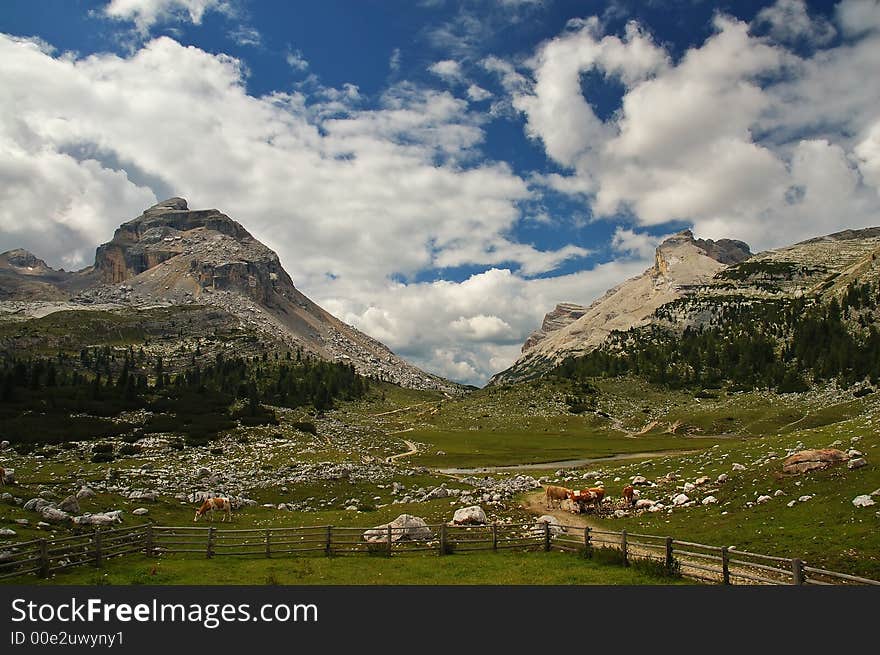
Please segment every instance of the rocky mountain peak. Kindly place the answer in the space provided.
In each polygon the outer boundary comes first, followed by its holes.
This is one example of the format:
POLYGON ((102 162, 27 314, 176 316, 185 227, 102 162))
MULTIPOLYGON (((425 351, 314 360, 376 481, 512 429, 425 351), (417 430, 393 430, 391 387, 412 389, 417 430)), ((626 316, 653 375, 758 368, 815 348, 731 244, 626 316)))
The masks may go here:
POLYGON ((22 269, 21 273, 26 273, 31 271, 46 272, 52 270, 44 261, 25 249, 13 249, 0 254, 0 266, 22 269))

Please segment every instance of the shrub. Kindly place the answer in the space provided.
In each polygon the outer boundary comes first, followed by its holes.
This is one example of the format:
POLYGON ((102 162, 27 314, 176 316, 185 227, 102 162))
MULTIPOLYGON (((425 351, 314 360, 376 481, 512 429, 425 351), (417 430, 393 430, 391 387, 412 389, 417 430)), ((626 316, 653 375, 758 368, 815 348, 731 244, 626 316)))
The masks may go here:
POLYGON ((130 456, 138 454, 142 451, 141 447, 130 443, 126 443, 120 447, 119 452, 118 450, 120 456, 130 456))
POLYGON ((91 459, 92 463, 101 463, 112 462, 115 458, 112 453, 102 453, 94 453, 91 459))
POLYGON ((112 453, 113 449, 113 444, 102 442, 102 443, 93 444, 92 451, 94 454, 105 453, 112 453))
POLYGON ((317 428, 313 422, 307 421, 298 421, 293 423, 293 427, 298 430, 304 432, 311 433, 309 434, 317 435, 317 428))

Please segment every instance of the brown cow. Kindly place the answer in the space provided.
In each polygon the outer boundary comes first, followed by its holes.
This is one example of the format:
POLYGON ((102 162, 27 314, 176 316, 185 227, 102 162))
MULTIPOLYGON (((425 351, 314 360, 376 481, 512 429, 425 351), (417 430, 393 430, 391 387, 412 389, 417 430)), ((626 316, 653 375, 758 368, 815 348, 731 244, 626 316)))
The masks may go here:
POLYGON ((634 487, 631 485, 626 485, 622 491, 622 495, 627 505, 632 506, 634 503, 634 487))
POLYGON ((570 490, 564 487, 558 486, 550 485, 546 487, 545 494, 545 503, 548 508, 552 507, 554 502, 559 504, 568 497, 570 490))
POLYGON ((579 505, 582 511, 585 509, 585 505, 589 504, 593 504, 597 511, 604 497, 604 489, 599 487, 582 490, 574 490, 569 493, 568 498, 579 505))
POLYGON ((5 479, 6 473, 4 468, 0 466, 0 486, 6 485, 5 484, 5 479))
POLYGON ((209 520, 213 522, 213 515, 215 511, 222 511, 224 514, 220 521, 224 521, 228 517, 231 522, 232 518, 231 509, 231 504, 228 498, 220 497, 206 499, 195 514, 194 522, 198 521, 199 517, 209 513, 209 520))

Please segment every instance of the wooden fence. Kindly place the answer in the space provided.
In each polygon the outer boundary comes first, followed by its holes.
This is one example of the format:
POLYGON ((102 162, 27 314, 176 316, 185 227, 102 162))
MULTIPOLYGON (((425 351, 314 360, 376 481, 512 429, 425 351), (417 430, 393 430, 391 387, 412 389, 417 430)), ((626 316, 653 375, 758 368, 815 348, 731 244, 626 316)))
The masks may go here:
POLYGON ((126 528, 98 529, 88 533, 48 540, 40 539, 12 544, 0 554, 0 579, 33 574, 43 577, 70 567, 90 564, 99 568, 106 559, 138 552, 151 557, 166 554, 197 554, 208 558, 230 556, 268 558, 285 556, 370 554, 387 556, 431 552, 441 555, 510 549, 575 551, 590 556, 598 549, 614 552, 616 559, 626 566, 635 560, 658 561, 669 573, 716 584, 781 585, 785 584, 804 585, 854 584, 880 585, 879 581, 809 566, 802 559, 778 557, 679 540, 671 537, 532 522, 463 526, 440 524, 429 525, 430 539, 410 540, 413 528, 385 527, 378 534, 374 528, 323 526, 259 529, 219 529, 213 526, 157 526, 150 523, 126 528), (372 531, 370 542, 363 537, 368 530, 372 531))

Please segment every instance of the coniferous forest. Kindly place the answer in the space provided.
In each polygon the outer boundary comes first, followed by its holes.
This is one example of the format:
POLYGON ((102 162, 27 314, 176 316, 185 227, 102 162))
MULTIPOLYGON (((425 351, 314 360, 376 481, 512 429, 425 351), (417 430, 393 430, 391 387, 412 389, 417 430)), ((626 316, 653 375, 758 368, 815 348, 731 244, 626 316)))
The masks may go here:
POLYGON ((9 439, 20 450, 28 443, 59 443, 131 433, 134 440, 150 433, 172 432, 184 434, 189 444, 202 444, 237 425, 262 425, 279 423, 274 410, 263 405, 293 408, 310 406, 320 413, 333 407, 336 401, 359 398, 368 390, 369 381, 356 373, 352 365, 322 361, 294 352, 250 357, 224 357, 221 353, 206 361, 194 353, 186 366, 170 373, 161 357, 151 357, 133 346, 121 351, 107 346, 81 350, 78 356, 62 352, 53 357, 6 357, 0 361, 0 439, 9 439), (140 410, 152 412, 141 429, 125 421, 124 412, 140 410))
MULTIPOLYGON (((766 388, 784 393, 806 391, 812 384, 835 380, 845 385, 868 380, 872 385, 880 382, 880 333, 877 328, 878 285, 867 282, 850 284, 842 295, 823 302, 803 298, 750 300, 725 306, 710 324, 676 331, 662 327, 662 323, 615 333, 599 348, 581 357, 568 359, 555 369, 555 374, 561 378, 585 380, 590 378, 635 375, 654 383, 670 387, 715 388, 727 384, 732 390, 766 388)), ((685 299, 657 309, 658 319, 675 310, 675 304, 689 302, 685 299)))

